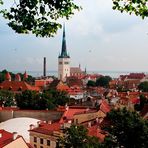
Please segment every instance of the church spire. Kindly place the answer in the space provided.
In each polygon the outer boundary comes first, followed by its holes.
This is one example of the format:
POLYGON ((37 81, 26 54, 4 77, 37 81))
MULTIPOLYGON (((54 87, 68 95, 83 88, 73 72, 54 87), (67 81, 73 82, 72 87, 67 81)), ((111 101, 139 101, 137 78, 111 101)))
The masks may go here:
POLYGON ((65 23, 63 26, 63 32, 62 45, 62 50, 60 55, 59 58, 69 58, 71 57, 67 54, 66 43, 65 29, 65 23))

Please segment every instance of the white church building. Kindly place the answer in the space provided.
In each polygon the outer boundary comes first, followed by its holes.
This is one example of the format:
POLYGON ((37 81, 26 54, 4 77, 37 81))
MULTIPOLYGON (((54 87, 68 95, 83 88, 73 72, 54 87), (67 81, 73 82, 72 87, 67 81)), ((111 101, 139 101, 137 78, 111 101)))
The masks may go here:
POLYGON ((84 76, 85 74, 86 76, 86 67, 84 72, 83 70, 82 72, 80 65, 80 63, 78 67, 70 67, 70 57, 68 53, 67 52, 66 41, 65 30, 65 26, 64 24, 63 31, 62 46, 62 48, 59 56, 58 57, 58 79, 62 81, 66 81, 66 78, 72 76, 76 76, 74 77, 80 78, 84 76))
POLYGON ((66 41, 65 30, 65 26, 64 24, 63 30, 63 34, 62 45, 62 49, 60 54, 58 58, 58 79, 64 81, 66 80, 67 79, 65 78, 70 76, 70 57, 67 52, 66 45, 66 41))

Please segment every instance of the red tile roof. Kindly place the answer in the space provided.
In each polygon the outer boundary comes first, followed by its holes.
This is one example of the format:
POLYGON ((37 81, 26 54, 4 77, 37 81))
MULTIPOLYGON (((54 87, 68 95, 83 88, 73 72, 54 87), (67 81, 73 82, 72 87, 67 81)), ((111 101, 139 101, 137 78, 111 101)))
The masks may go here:
POLYGON ((57 90, 64 91, 68 91, 70 88, 69 89, 68 85, 63 84, 59 84, 57 87, 57 90))
POLYGON ((138 98, 133 98, 130 100, 132 104, 139 104, 140 103, 140 99, 138 98))
POLYGON ((80 67, 71 67, 70 69, 70 73, 82 73, 82 69, 81 71, 80 67))
POLYGON ((69 76, 71 77, 67 77, 66 81, 67 85, 71 87, 72 86, 76 86, 74 85, 81 87, 83 86, 83 84, 82 80, 77 77, 73 76, 69 76))
POLYGON ((80 108, 78 107, 72 108, 68 107, 68 108, 64 113, 59 123, 64 123, 68 121, 66 120, 73 120, 73 116, 77 113, 83 112, 86 111, 86 108, 82 107, 84 108, 80 108))
POLYGON ((13 134, 2 129, 0 131, 0 148, 1 148, 9 143, 13 141, 13 134))
POLYGON ((50 135, 55 131, 60 131, 61 125, 60 123, 56 122, 54 123, 50 124, 44 123, 42 123, 38 126, 40 127, 33 128, 32 130, 28 130, 31 131, 41 133, 43 134, 50 135))
POLYGON ((27 90, 38 91, 40 90, 38 87, 32 86, 27 83, 24 81, 3 81, 0 85, 1 89, 15 91, 23 91, 27 90))
POLYGON ((95 125, 93 126, 88 128, 88 135, 90 136, 94 136, 98 138, 100 142, 103 142, 106 135, 107 134, 103 133, 101 129, 99 129, 97 125, 95 125))
POLYGON ((100 110, 105 113, 108 113, 110 111, 110 107, 105 99, 102 99, 101 105, 100 106, 100 110))
POLYGON ((129 79, 143 79, 146 75, 143 73, 131 73, 126 77, 129 79))
POLYGON ((49 79, 50 80, 46 79, 48 80, 41 79, 39 80, 35 80, 35 86, 38 87, 45 87, 43 86, 48 85, 53 81, 49 79))

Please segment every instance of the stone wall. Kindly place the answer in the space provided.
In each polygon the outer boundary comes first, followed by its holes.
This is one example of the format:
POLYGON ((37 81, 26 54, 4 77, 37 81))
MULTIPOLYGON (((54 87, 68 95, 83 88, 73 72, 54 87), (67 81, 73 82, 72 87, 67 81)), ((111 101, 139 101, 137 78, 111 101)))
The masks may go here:
POLYGON ((26 110, 18 110, 14 111, 8 110, 3 110, 1 111, 0 112, 0 122, 4 122, 4 121, 14 118, 24 117, 28 117, 37 119, 45 121, 50 121, 50 120, 52 121, 59 120, 61 117, 63 113, 64 112, 54 111, 42 111, 26 110))

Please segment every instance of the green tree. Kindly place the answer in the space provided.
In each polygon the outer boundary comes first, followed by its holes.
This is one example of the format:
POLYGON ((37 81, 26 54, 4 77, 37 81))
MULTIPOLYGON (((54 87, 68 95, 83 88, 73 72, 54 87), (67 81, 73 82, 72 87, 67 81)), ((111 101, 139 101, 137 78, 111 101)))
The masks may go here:
MULTIPOLYGON (((57 32, 58 28, 61 28, 61 24, 59 23, 59 19, 64 17, 68 19, 73 15, 75 10, 79 10, 80 8, 72 1, 74 0, 22 0, 16 1, 14 0, 10 9, 6 9, 1 11, 3 15, 3 17, 9 21, 8 26, 12 28, 16 33, 23 33, 27 34, 31 32, 31 33, 41 37, 51 37, 57 32)), ((0 0, 0 4, 2 4, 2 0, 0 0)))
POLYGON ((146 80, 145 82, 141 82, 138 86, 139 90, 142 90, 144 92, 148 92, 148 82, 146 80))
POLYGON ((56 106, 60 105, 63 106, 67 103, 69 102, 69 98, 67 94, 67 93, 68 92, 55 90, 51 89, 53 90, 48 90, 50 94, 50 98, 52 101, 54 105, 55 103, 55 107, 56 106))
POLYGON ((36 107, 35 100, 36 96, 36 92, 34 91, 27 90, 25 91, 24 91, 20 94, 16 94, 16 98, 17 106, 21 109, 34 109, 36 107))
POLYGON ((148 100, 147 99, 144 95, 140 95, 140 104, 135 104, 134 109, 137 111, 141 111, 146 103, 147 104, 148 104, 148 100))
POLYGON ((109 82, 113 79, 109 76, 103 76, 99 78, 96 80, 96 86, 107 87, 109 86, 109 82))
POLYGON ((57 144, 57 148, 99 148, 100 146, 98 139, 95 137, 91 137, 86 134, 88 134, 88 130, 83 126, 79 126, 73 125, 69 128, 67 128, 64 134, 64 136, 59 139, 57 144))
POLYGON ((109 113, 107 114, 107 118, 109 122, 109 124, 104 127, 105 130, 109 132, 109 134, 105 139, 104 146, 106 143, 106 147, 108 145, 113 145, 116 147, 135 148, 147 148, 148 144, 147 137, 148 139, 148 121, 143 119, 140 116, 140 115, 135 112, 128 111, 128 110, 124 108, 124 109, 113 110, 109 113))
POLYGON ((148 17, 148 0, 112 0, 113 2, 113 9, 120 10, 118 11, 124 12, 124 11, 130 14, 134 14, 143 18, 144 19, 146 17, 148 17))
POLYGON ((4 4, 3 3, 3 2, 4 1, 0 0, 0 5, 4 4))
POLYGON ((95 87, 96 85, 95 81, 89 80, 87 84, 88 87, 95 87))
POLYGON ((59 105, 64 105, 69 102, 69 99, 66 93, 64 92, 62 92, 54 90, 46 91, 42 93, 38 93, 34 91, 27 90, 25 91, 20 94, 16 94, 16 98, 17 106, 21 108, 19 109, 33 109, 38 110, 53 109, 57 107, 59 105))
POLYGON ((15 100, 14 93, 13 93, 10 91, 4 90, 0 90, 0 103, 1 107, 3 105, 6 107, 10 107, 14 105, 15 105, 15 100))

